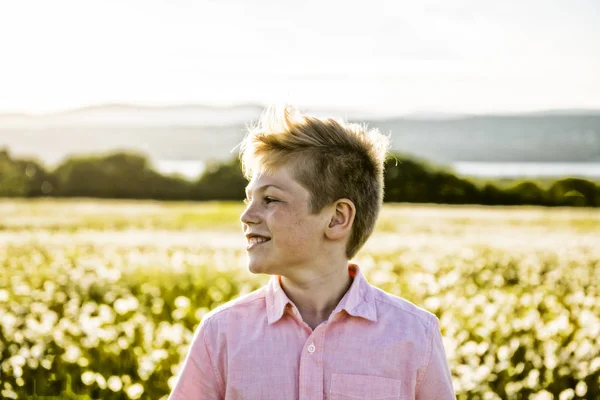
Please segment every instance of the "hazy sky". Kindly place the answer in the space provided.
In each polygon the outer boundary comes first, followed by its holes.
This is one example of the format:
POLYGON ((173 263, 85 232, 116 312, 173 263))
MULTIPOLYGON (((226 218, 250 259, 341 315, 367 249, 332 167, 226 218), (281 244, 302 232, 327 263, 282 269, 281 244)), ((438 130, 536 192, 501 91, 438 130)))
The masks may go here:
POLYGON ((113 0, 90 1, 84 0, 0 0, 0 112, 46 112, 85 105, 120 102, 155 105, 188 103, 227 104, 245 102, 269 103, 287 101, 306 107, 322 106, 330 108, 366 110, 383 114, 398 114, 417 111, 468 112, 492 112, 564 108, 600 108, 600 0, 451 1, 311 0, 113 0))

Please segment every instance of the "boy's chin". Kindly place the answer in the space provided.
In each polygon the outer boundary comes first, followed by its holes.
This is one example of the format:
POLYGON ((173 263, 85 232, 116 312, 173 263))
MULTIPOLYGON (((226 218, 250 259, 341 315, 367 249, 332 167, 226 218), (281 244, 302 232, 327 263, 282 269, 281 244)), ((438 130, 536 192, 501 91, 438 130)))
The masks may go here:
POLYGON ((248 260, 247 266, 249 271, 254 274, 270 274, 268 275, 280 274, 281 269, 277 267, 277 264, 263 260, 253 259, 251 256, 248 260))
POLYGON ((248 269, 251 273, 255 274, 268 273, 267 270, 265 263, 257 262, 258 261, 249 260, 248 265, 248 269))

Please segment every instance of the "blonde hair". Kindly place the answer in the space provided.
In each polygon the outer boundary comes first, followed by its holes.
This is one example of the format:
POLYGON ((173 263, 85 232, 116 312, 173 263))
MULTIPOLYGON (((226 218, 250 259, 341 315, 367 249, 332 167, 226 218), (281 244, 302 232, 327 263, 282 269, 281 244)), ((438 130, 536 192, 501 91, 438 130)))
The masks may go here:
POLYGON ((331 118, 319 118, 301 115, 293 106, 286 105, 281 108, 271 107, 264 111, 255 127, 248 127, 248 131, 240 146, 240 157, 244 175, 248 180, 252 179, 253 171, 259 166, 267 171, 289 163, 293 164, 293 173, 296 180, 309 191, 311 198, 309 206, 312 213, 319 213, 325 206, 343 198, 351 199, 357 209, 351 234, 346 247, 346 255, 350 260, 364 244, 373 231, 383 200, 383 173, 385 157, 390 144, 389 137, 382 134, 376 129, 367 130, 366 126, 335 120, 331 118))

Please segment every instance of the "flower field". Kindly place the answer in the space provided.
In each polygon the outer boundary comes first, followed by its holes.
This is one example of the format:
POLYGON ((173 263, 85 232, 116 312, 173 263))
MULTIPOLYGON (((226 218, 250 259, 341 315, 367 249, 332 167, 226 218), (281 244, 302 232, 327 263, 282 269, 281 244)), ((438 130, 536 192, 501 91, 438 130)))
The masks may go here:
MULTIPOLYGON (((238 219, 244 204, 220 203, 170 203, 150 201, 106 201, 84 199, 76 200, 0 200, 0 398, 140 399, 165 399, 174 383, 196 328, 204 314, 221 303, 265 285, 270 277, 251 275, 245 268, 245 242, 238 219)), ((438 315, 458 399, 600 399, 600 209, 567 208, 385 205, 374 235, 355 259, 371 283, 423 307, 438 315)))

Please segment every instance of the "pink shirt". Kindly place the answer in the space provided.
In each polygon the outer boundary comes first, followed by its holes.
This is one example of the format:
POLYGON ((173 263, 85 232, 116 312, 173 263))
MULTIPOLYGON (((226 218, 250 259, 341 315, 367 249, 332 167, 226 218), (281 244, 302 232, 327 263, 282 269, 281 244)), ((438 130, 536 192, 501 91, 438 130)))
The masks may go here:
POLYGON ((456 399, 436 316, 399 297, 390 294, 370 285, 356 264, 349 264, 349 274, 354 277, 352 284, 328 319, 312 330, 302 319, 300 313, 282 289, 278 275, 272 275, 268 285, 216 308, 206 315, 195 332, 191 347, 169 400, 196 399, 200 400, 219 399, 335 400, 344 399, 407 399, 440 400, 456 399))

